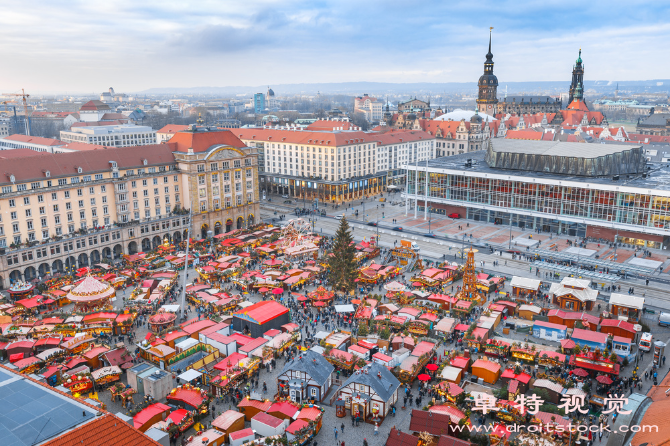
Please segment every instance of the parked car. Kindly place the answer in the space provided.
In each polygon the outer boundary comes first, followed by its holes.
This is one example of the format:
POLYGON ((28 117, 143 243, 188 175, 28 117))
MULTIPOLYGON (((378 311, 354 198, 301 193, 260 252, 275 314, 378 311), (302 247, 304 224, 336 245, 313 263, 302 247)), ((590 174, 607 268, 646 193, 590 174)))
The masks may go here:
POLYGON ((346 216, 343 214, 338 214, 340 215, 336 215, 335 218, 338 220, 340 220, 346 216))
POLYGON ((448 215, 449 218, 456 219, 460 218, 460 214, 458 213, 452 213, 448 215))

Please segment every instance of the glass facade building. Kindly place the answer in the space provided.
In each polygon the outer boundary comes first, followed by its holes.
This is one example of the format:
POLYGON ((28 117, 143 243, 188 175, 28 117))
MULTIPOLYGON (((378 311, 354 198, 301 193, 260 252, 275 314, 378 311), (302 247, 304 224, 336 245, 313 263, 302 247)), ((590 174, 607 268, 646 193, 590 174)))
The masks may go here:
MULTIPOLYGON (((422 210, 427 202, 432 211, 443 214, 460 213, 463 218, 569 235, 613 239, 635 239, 634 244, 660 248, 670 233, 670 190, 657 187, 666 183, 653 180, 646 174, 632 178, 593 178, 513 171, 489 167, 484 160, 484 152, 478 152, 433 160, 427 165, 408 165, 407 198, 422 210)), ((654 176, 661 180, 662 173, 654 170, 654 176)), ((670 168, 667 173, 670 179, 670 168)))

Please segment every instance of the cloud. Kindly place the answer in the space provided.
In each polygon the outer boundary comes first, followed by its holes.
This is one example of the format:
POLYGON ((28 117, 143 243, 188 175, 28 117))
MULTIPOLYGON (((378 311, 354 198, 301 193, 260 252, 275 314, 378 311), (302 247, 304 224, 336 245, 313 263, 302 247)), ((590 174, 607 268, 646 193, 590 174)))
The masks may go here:
POLYGON ((670 3, 657 1, 638 4, 616 0, 575 5, 559 0, 444 2, 321 0, 262 0, 228 1, 202 0, 196 3, 164 0, 89 2, 51 0, 16 5, 0 14, 0 59, 11 70, 0 70, 0 84, 9 89, 27 88, 33 91, 98 91, 112 84, 120 91, 135 91, 156 86, 238 85, 357 81, 408 82, 473 82, 480 76, 488 43, 488 27, 493 25, 493 48, 496 73, 501 82, 568 79, 579 47, 583 47, 587 79, 615 80, 665 78, 670 70, 670 48, 662 43, 670 39, 670 3))

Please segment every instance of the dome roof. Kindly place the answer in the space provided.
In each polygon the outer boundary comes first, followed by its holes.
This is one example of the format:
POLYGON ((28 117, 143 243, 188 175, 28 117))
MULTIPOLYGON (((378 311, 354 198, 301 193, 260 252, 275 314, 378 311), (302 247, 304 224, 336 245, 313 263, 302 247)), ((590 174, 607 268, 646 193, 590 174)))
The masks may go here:
POLYGON ((470 122, 480 124, 482 121, 482 119, 477 112, 476 110, 475 113, 472 117, 471 116, 470 122))
POLYGON ((275 96, 275 95, 274 91, 270 88, 268 88, 268 93, 267 91, 268 96, 275 96))
MULTIPOLYGON (((459 121, 463 119, 469 122, 475 113, 475 112, 470 110, 456 109, 457 110, 441 115, 433 120, 438 121, 459 121)), ((483 113, 478 113, 478 116, 484 121, 488 120, 490 122, 498 120, 490 115, 483 113)))
POLYGON ((484 74, 479 78, 478 85, 498 85, 498 80, 496 76, 492 74, 484 74))

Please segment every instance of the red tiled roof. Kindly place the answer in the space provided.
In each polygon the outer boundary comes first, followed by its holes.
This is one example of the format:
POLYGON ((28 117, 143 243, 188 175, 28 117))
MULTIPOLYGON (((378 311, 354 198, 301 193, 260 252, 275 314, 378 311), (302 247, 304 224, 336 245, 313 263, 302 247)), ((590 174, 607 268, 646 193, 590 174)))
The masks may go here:
POLYGON ((414 409, 411 413, 411 416, 409 430, 417 432, 427 432, 433 435, 437 435, 448 434, 451 419, 449 415, 438 412, 432 412, 414 409))
POLYGON ((89 111, 104 110, 108 110, 110 109, 109 105, 108 105, 101 101, 97 100, 91 100, 81 106, 80 111, 89 111))
MULTIPOLYGON (((238 148, 243 148, 247 146, 234 134, 229 130, 222 130, 218 131, 198 132, 183 131, 177 132, 170 140, 170 144, 175 144, 175 150, 179 152, 188 152, 190 148, 194 152, 206 152, 214 146, 223 145, 238 148)), ((243 129, 235 129, 236 132, 243 129)))
POLYGON ((27 143, 40 145, 47 146, 61 146, 66 143, 57 139, 40 137, 34 136, 30 136, 19 134, 15 134, 3 138, 6 140, 27 143))
POLYGON ((15 149, 5 150, 0 151, 0 159, 21 158, 35 156, 40 156, 45 154, 48 152, 41 152, 27 148, 23 148, 19 149, 15 149))
POLYGON ((96 418, 69 431, 62 435, 44 443, 44 446, 81 446, 83 443, 87 446, 107 446, 111 444, 115 446, 159 446, 160 444, 114 415, 107 413, 100 417, 96 418))
POLYGON ((569 110, 576 110, 588 112, 589 110, 585 103, 580 100, 576 99, 572 101, 567 108, 569 110))
POLYGON ((385 446, 418 446, 420 441, 418 437, 398 430, 394 427, 392 428, 386 441, 385 446))
POLYGON ((67 149, 82 152, 80 151, 99 150, 107 149, 107 147, 102 145, 96 144, 92 144, 80 142, 70 142, 63 146, 62 145, 62 149, 67 149))
POLYGON ((189 126, 185 125, 169 124, 157 131, 157 133, 171 133, 173 134, 178 132, 187 130, 189 126))
POLYGON ((505 137, 506 139, 527 140, 541 140, 543 137, 543 133, 538 131, 532 130, 507 130, 505 137))
POLYGON ((2 160, 2 168, 6 175, 0 175, 0 184, 11 184, 9 175, 14 175, 16 183, 28 182, 34 180, 44 180, 46 171, 50 172, 50 178, 78 176, 78 167, 82 167, 82 174, 87 174, 103 172, 109 172, 111 168, 110 161, 115 161, 119 170, 141 166, 145 167, 142 160, 146 159, 148 166, 161 165, 165 166, 174 165, 175 161, 172 151, 172 147, 169 143, 165 144, 118 148, 111 148, 103 150, 95 150, 57 154, 46 153, 38 157, 31 157, 31 162, 27 163, 21 158, 2 160))
POLYGON ((318 120, 313 123, 307 126, 306 130, 312 131, 325 130, 325 131, 337 129, 349 130, 354 127, 352 123, 347 121, 318 120))

